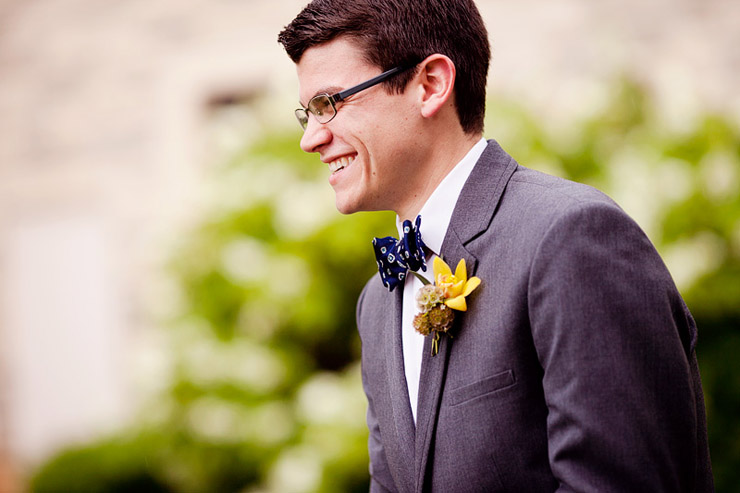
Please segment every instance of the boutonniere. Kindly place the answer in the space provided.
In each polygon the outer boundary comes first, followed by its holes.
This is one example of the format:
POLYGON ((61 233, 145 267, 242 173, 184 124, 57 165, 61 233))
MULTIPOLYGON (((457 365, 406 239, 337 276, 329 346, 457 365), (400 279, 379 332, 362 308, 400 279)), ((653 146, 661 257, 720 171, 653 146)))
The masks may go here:
POLYGON ((413 324, 415 330, 425 336, 433 334, 431 355, 435 356, 439 350, 440 332, 452 337, 449 331, 453 324, 456 311, 466 311, 468 307, 464 298, 480 285, 481 281, 478 277, 467 278, 466 266, 464 258, 459 261, 453 274, 449 266, 439 257, 435 257, 433 263, 434 283, 431 283, 421 275, 414 273, 425 285, 417 292, 416 299, 420 312, 414 317, 413 324))

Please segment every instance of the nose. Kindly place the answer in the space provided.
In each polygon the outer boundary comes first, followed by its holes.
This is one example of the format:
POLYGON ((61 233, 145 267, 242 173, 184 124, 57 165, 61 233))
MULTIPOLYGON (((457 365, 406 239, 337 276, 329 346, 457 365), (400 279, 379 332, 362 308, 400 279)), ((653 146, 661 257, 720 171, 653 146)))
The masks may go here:
POLYGON ((309 153, 319 152, 321 146, 328 144, 332 138, 332 134, 327 125, 317 122, 313 115, 310 114, 306 128, 300 141, 300 146, 303 151, 309 153))

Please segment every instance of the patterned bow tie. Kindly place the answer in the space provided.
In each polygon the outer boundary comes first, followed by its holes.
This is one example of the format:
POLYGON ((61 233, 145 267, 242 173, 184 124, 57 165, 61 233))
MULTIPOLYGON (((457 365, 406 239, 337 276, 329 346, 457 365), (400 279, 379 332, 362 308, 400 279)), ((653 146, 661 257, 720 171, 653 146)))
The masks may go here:
POLYGON ((419 269, 426 271, 425 251, 426 247, 421 238, 420 230, 421 216, 417 216, 414 226, 409 219, 403 222, 403 236, 399 241, 390 236, 382 238, 374 238, 373 245, 382 282, 391 292, 399 284, 404 282, 407 270, 418 271, 419 269))

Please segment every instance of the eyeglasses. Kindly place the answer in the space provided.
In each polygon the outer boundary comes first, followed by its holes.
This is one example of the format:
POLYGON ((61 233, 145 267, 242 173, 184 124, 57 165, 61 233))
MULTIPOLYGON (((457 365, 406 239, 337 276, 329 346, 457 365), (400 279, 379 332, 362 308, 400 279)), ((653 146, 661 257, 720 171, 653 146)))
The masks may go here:
POLYGON ((336 115, 337 111, 336 104, 357 93, 380 83, 388 79, 394 75, 409 69, 412 66, 399 66, 386 71, 381 74, 362 83, 332 95, 324 93, 316 95, 309 102, 307 108, 300 108, 295 110, 295 115, 304 132, 307 126, 309 113, 313 115, 319 123, 325 124, 332 120, 336 115))

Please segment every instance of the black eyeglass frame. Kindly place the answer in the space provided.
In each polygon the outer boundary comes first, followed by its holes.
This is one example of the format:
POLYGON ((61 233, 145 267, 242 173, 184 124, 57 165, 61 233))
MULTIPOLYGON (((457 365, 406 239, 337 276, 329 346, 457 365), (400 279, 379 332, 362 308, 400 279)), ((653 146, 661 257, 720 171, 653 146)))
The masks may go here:
POLYGON ((317 115, 307 108, 299 108, 295 110, 295 114, 302 129, 305 131, 308 121, 308 114, 312 113, 319 123, 324 124, 328 123, 336 116, 337 112, 336 104, 357 93, 374 86, 384 81, 397 74, 407 70, 415 66, 414 64, 409 66, 398 66, 388 70, 366 81, 332 95, 324 93, 318 94, 309 100, 308 107, 310 108, 311 102, 320 97, 326 97, 331 105, 333 113, 329 119, 325 121, 320 121, 317 115))

